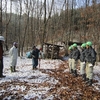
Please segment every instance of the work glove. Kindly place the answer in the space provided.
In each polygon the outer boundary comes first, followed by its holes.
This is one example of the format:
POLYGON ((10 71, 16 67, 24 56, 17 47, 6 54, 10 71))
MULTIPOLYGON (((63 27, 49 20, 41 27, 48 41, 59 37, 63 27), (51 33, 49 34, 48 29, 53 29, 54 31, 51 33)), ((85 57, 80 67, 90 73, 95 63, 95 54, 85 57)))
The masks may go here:
POLYGON ((33 56, 32 54, 32 58, 35 58, 34 54, 33 56))
POLYGON ((89 62, 88 66, 91 67, 94 65, 90 63, 89 62))
POLYGON ((85 62, 82 62, 82 64, 85 64, 85 62))

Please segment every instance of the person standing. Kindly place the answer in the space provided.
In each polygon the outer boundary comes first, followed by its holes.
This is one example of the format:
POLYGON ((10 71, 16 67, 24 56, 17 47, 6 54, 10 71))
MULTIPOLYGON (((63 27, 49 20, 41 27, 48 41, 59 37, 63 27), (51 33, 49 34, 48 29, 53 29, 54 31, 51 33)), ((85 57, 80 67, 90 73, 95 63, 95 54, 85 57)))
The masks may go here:
POLYGON ((40 50, 35 47, 37 46, 33 46, 32 50, 33 48, 31 55, 32 53, 32 60, 33 70, 36 69, 37 69, 38 64, 39 54, 40 50))
POLYGON ((92 42, 90 41, 89 40, 86 44, 86 49, 87 47, 85 54, 86 68, 86 77, 87 79, 86 84, 89 86, 91 86, 93 82, 93 68, 95 64, 96 60, 96 54, 97 54, 93 48, 92 47, 92 42))
POLYGON ((71 45, 68 49, 69 51, 69 57, 68 61, 69 67, 69 72, 72 73, 73 73, 72 64, 72 50, 73 52, 72 47, 71 45))
POLYGON ((44 53, 42 48, 40 48, 39 57, 40 59, 44 59, 44 53))
POLYGON ((86 43, 83 43, 81 46, 82 51, 80 53, 80 73, 82 77, 82 78, 85 82, 86 78, 86 70, 84 69, 86 69, 85 56, 86 47, 86 43))
POLYGON ((80 51, 78 50, 76 42, 75 44, 74 42, 73 46, 72 59, 72 64, 73 74, 76 78, 77 76, 77 68, 78 60, 80 55, 80 51))
POLYGON ((16 72, 16 67, 18 55, 18 47, 17 49, 18 45, 15 41, 13 44, 13 48, 12 46, 9 52, 9 53, 11 57, 11 63, 10 64, 11 72, 16 72))
POLYGON ((3 63, 3 44, 5 40, 3 36, 0 36, 0 78, 2 78, 7 77, 3 75, 3 66, 4 68, 3 63))

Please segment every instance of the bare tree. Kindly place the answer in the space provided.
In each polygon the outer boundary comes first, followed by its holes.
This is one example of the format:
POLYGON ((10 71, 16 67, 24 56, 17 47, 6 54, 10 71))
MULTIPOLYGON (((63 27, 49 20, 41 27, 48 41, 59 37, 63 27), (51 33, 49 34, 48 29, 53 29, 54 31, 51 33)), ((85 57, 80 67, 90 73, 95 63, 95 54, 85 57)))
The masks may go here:
POLYGON ((21 55, 22 57, 24 52, 22 51, 24 51, 25 41, 27 33, 27 29, 29 24, 28 25, 29 21, 29 17, 30 11, 29 6, 29 2, 30 1, 26 0, 24 2, 26 9, 26 15, 25 19, 26 21, 24 29, 24 32, 22 40, 21 51, 21 55))
POLYGON ((47 16, 47 5, 46 4, 47 0, 44 0, 44 24, 42 37, 42 42, 41 40, 42 47, 44 42, 45 42, 46 34, 46 30, 47 24, 50 18, 52 11, 53 6, 54 4, 54 0, 52 0, 50 10, 48 14, 48 19, 47 16))
POLYGON ((0 0, 0 35, 2 35, 2 0, 0 0))
POLYGON ((6 3, 6 11, 5 9, 6 17, 6 21, 5 28, 5 32, 6 38, 5 36, 6 40, 5 42, 6 46, 6 50, 8 50, 8 27, 10 23, 12 14, 12 1, 10 1, 10 16, 8 16, 7 11, 7 1, 5 1, 6 3))
POLYGON ((35 36, 34 38, 35 34, 35 30, 34 17, 34 12, 35 8, 36 4, 35 6, 36 2, 33 0, 30 1, 31 11, 31 20, 30 18, 31 22, 30 25, 31 23, 30 27, 31 25, 31 34, 30 38, 32 42, 30 43, 31 45, 35 44, 35 36))
POLYGON ((19 16, 18 20, 19 18, 19 22, 18 35, 18 40, 19 46, 18 44, 19 48, 18 46, 19 50, 18 48, 18 54, 20 57, 21 45, 21 24, 22 12, 22 0, 19 0, 19 5, 20 5, 19 7, 20 11, 19 16))

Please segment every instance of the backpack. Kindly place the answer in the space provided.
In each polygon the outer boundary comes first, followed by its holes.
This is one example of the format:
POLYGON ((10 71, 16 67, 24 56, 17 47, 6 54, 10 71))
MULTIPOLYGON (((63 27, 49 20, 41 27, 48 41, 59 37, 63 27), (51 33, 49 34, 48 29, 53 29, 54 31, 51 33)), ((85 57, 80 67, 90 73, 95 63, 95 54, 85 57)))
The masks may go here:
POLYGON ((27 58, 32 58, 32 56, 31 52, 27 52, 26 55, 27 58))

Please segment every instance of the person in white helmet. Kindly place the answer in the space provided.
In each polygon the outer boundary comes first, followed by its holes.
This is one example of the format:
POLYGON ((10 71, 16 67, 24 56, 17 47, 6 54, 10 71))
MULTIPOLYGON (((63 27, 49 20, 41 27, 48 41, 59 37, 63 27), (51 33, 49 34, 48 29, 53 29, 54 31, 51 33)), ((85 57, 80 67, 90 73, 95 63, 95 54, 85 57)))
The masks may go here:
POLYGON ((5 76, 3 74, 3 66, 4 68, 3 63, 3 44, 5 40, 3 36, 0 36, 0 78, 4 78, 5 76))
POLYGON ((10 49, 9 53, 11 57, 11 63, 10 64, 11 72, 16 72, 16 67, 18 54, 18 48, 17 47, 18 43, 14 42, 13 45, 14 46, 10 49))

